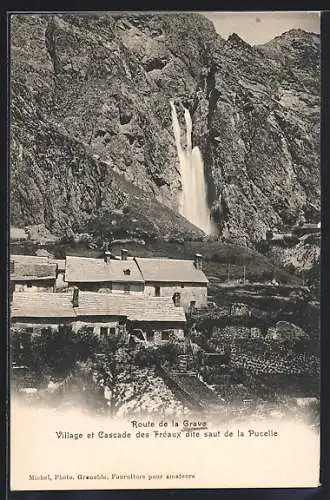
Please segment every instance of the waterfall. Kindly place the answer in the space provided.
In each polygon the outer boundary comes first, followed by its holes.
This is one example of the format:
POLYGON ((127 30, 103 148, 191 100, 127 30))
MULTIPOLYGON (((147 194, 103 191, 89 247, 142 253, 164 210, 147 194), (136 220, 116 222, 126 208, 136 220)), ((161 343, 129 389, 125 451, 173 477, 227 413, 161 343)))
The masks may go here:
POLYGON ((172 116, 172 124, 180 166, 182 189, 182 193, 179 208, 179 213, 207 234, 211 234, 212 230, 212 223, 210 217, 210 212, 207 201, 207 188, 204 175, 204 164, 201 152, 198 146, 192 147, 192 121, 190 113, 188 109, 184 108, 184 116, 186 128, 186 148, 182 147, 181 140, 181 131, 174 102, 170 101, 172 116))

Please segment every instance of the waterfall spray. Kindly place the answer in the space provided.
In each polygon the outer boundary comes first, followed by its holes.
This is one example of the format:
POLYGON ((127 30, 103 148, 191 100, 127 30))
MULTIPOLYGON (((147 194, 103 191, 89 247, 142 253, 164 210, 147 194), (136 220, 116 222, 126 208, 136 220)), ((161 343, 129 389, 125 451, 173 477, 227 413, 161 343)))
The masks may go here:
POLYGON ((180 164, 180 168, 182 187, 182 194, 179 207, 180 214, 186 218, 192 223, 204 231, 208 236, 212 231, 212 222, 210 218, 210 212, 207 201, 207 188, 204 175, 204 165, 202 155, 198 146, 192 147, 192 121, 190 113, 188 109, 184 108, 184 116, 186 128, 186 148, 182 147, 181 140, 181 132, 176 110, 174 103, 170 101, 172 116, 172 122, 177 151, 180 164))

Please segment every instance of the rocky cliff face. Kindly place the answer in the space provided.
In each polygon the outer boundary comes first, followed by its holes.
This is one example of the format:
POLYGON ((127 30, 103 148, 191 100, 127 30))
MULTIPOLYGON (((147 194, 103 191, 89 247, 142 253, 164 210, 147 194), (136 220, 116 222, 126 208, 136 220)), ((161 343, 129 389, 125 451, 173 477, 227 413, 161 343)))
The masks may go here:
POLYGON ((248 245, 262 238, 269 227, 293 223, 302 213, 315 215, 319 209, 319 36, 293 29, 263 46, 251 47, 234 34, 226 41, 217 35, 211 22, 199 14, 156 15, 126 15, 113 16, 61 15, 19 15, 12 18, 12 74, 11 216, 13 225, 43 224, 56 235, 87 231, 106 220, 106 231, 136 235, 200 238, 202 233, 177 213, 181 184, 179 166, 171 122, 170 99, 189 108, 193 121, 193 141, 203 152, 208 186, 209 203, 222 239, 248 245))

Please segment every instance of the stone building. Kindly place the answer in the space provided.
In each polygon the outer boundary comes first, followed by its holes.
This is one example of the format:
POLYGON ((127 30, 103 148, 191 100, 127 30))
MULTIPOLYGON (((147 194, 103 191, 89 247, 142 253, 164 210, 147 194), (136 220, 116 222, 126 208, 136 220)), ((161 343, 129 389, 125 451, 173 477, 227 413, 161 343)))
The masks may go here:
POLYGON ((122 251, 121 260, 114 259, 110 252, 106 252, 103 258, 87 258, 68 256, 66 257, 65 280, 69 288, 77 287, 82 291, 87 291, 122 294, 143 294, 144 290, 144 280, 138 267, 133 259, 127 259, 126 251, 122 251))
POLYGON ((102 258, 91 258, 71 256, 67 256, 65 260, 60 260, 45 256, 12 256, 11 271, 11 278, 12 292, 53 292, 58 291, 71 292, 76 288, 83 292, 95 292, 111 295, 139 296, 157 299, 159 308, 165 302, 159 299, 170 299, 172 306, 181 307, 187 312, 207 306, 207 287, 208 281, 202 270, 202 257, 198 253, 194 260, 183 260, 163 258, 137 258, 128 257, 127 250, 123 249, 120 257, 116 257, 106 250, 102 258))
POLYGON ((42 291, 53 292, 58 289, 65 288, 66 284, 64 280, 65 260, 54 259, 46 256, 40 257, 41 256, 18 255, 10 255, 10 286, 11 292, 31 292, 42 291))
POLYGON ((142 295, 128 295, 122 294, 114 295, 107 293, 83 292, 76 288, 73 292, 55 293, 36 292, 32 294, 26 292, 14 293, 11 312, 12 326, 16 329, 21 329, 33 335, 38 335, 45 327, 57 331, 61 325, 72 325, 73 330, 77 332, 83 327, 104 338, 132 332, 136 329, 141 329, 144 340, 165 341, 169 340, 169 335, 173 334, 177 338, 184 338, 184 327, 186 320, 183 308, 174 304, 171 298, 167 297, 158 298, 142 295), (149 332, 156 332, 152 337, 149 332))
POLYGON ((202 256, 197 254, 194 260, 181 260, 161 258, 136 258, 134 259, 137 264, 145 283, 144 288, 145 295, 152 297, 171 297, 177 304, 182 306, 186 312, 192 308, 199 308, 206 307, 207 303, 207 289, 208 281, 202 269, 202 256))
POLYGON ((176 305, 180 305, 187 311, 191 308, 198 308, 207 306, 207 287, 208 281, 202 270, 202 258, 198 253, 194 261, 163 258, 128 258, 127 250, 122 249, 120 258, 117 258, 107 250, 102 258, 97 259, 66 256, 65 280, 69 288, 77 287, 82 291, 91 291, 104 293, 131 294, 143 294, 149 297, 170 297, 176 305))
POLYGON ((55 263, 49 263, 48 258, 20 255, 12 255, 10 261, 10 282, 12 291, 19 292, 24 292, 47 291, 51 292, 55 291, 56 285, 56 277, 57 267, 55 263))

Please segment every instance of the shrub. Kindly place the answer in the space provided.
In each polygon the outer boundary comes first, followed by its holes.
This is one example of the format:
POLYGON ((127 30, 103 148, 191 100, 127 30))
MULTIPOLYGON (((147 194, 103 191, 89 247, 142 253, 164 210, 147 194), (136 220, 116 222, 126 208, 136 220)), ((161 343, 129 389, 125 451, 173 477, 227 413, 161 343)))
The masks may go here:
POLYGON ((274 273, 272 269, 268 269, 270 270, 264 270, 261 275, 261 280, 262 282, 271 281, 274 277, 274 273))
POLYGON ((22 332, 18 335, 13 333, 13 362, 15 357, 36 373, 44 375, 48 375, 61 378, 67 376, 74 368, 79 361, 85 361, 89 358, 93 357, 94 353, 98 351, 99 347, 99 340, 95 335, 83 329, 77 333, 73 332, 71 327, 62 327, 57 333, 47 329, 42 330, 41 336, 32 337, 30 342, 26 342, 23 349, 20 348, 22 334, 27 338, 27 333, 22 332), (22 352, 18 354, 18 347, 22 352))
POLYGON ((143 367, 149 366, 153 366, 157 364, 157 360, 156 351, 157 350, 152 347, 143 347, 136 352, 134 360, 137 365, 143 367))
POLYGON ((173 343, 168 343, 155 347, 143 347, 139 350, 137 352, 135 356, 135 362, 140 366, 153 366, 166 363, 174 364, 177 358, 178 354, 180 354, 182 350, 181 344, 173 343))
POLYGON ((10 337, 10 352, 12 361, 19 365, 25 365, 27 360, 31 358, 31 347, 30 338, 29 334, 28 334, 23 331, 16 331, 12 329, 10 337))
POLYGON ((162 363, 166 361, 172 364, 176 361, 177 357, 181 352, 181 346, 175 343, 168 343, 160 346, 156 349, 157 353, 156 354, 158 360, 162 363))
POLYGON ((296 274, 296 270, 295 266, 291 263, 290 263, 286 266, 285 270, 289 273, 292 274, 296 274))
POLYGON ((54 257, 57 259, 65 259, 66 255, 65 247, 61 245, 59 245, 54 251, 54 257))
POLYGON ((191 340, 197 344, 200 347, 207 350, 208 346, 208 338, 205 334, 200 332, 196 332, 196 333, 191 334, 191 340))
POLYGON ((258 252, 264 255, 269 251, 269 242, 267 237, 267 240, 261 240, 255 243, 255 247, 258 252))

